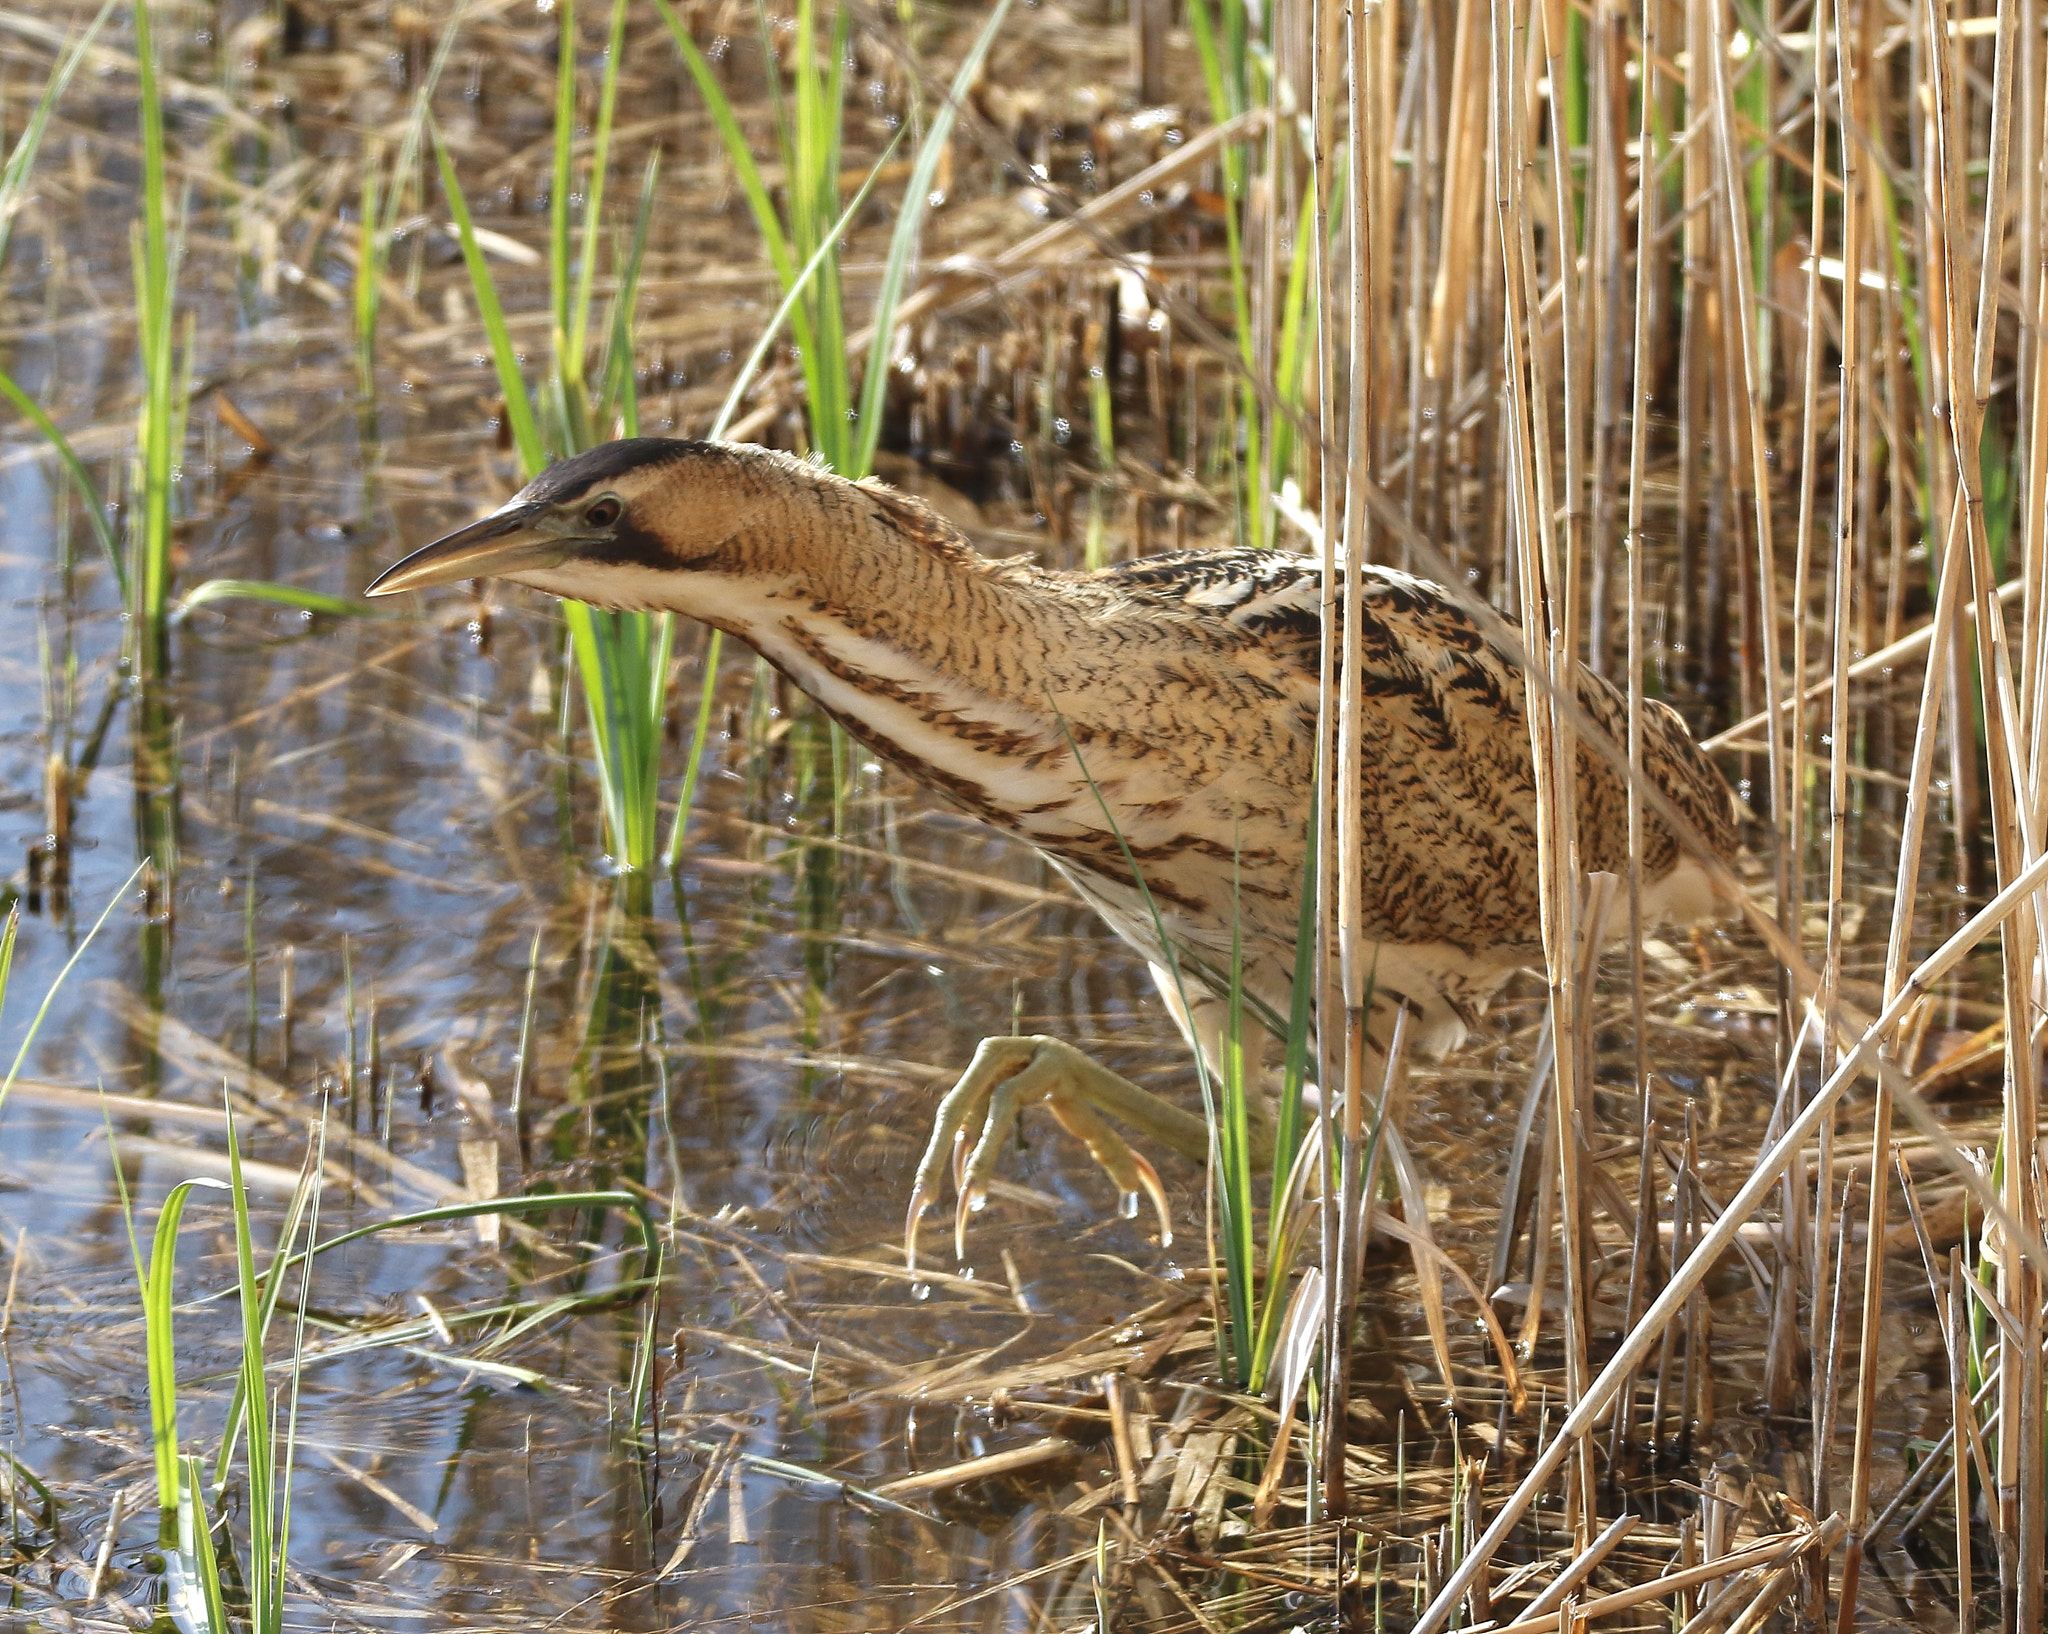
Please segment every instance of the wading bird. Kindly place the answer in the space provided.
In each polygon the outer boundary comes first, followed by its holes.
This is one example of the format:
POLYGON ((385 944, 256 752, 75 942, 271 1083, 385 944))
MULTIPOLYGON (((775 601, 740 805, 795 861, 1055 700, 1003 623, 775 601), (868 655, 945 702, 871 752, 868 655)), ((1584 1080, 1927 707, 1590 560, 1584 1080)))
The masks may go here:
MULTIPOLYGON (((1270 1019, 1288 1017, 1307 868, 1322 631, 1320 561, 1288 552, 1226 549, 1148 557, 1089 574, 986 559, 925 506, 872 482, 849 482, 788 455, 745 445, 632 438, 554 464, 498 510, 408 556, 368 587, 373 596, 492 576, 600 606, 686 614, 744 640, 877 754, 949 803, 1036 848, 1143 958, 1184 1035, 1214 1062, 1236 969, 1246 1009, 1270 1019)), ((1382 1052, 1404 1007, 1425 1051, 1453 1046, 1511 972, 1542 960, 1534 781, 1521 672, 1449 590, 1398 571, 1367 566, 1358 606, 1364 677, 1364 925, 1373 975, 1368 1033, 1382 1052)), ((1044 1102, 1131 1198, 1142 1188, 1168 1223, 1158 1176, 1110 1124, 1110 1116, 1199 1162, 1209 1151, 1207 1125, 1050 1037, 988 1039, 943 1105, 911 1195, 912 1226, 958 1149, 959 1226, 983 1196, 1004 1136, 1026 1105, 1044 1102)), ((1645 917, 1693 921, 1732 907, 1733 808, 1728 790, 1668 707, 1647 703, 1643 719, 1645 917)), ((1582 737, 1576 790, 1580 866, 1621 872, 1627 864, 1626 790, 1612 760, 1582 737)), ((1624 742, 1627 709, 1611 685, 1582 670, 1577 699, 1592 734, 1624 742)))

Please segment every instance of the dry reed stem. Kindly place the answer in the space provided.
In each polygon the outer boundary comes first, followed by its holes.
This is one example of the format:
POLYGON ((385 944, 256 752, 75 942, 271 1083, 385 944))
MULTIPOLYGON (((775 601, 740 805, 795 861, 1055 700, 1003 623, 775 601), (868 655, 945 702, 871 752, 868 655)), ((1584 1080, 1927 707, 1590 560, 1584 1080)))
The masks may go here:
POLYGON ((2042 858, 2004 889, 1916 969, 1892 1003, 1874 1020, 1800 1114, 1758 1160, 1747 1179, 1686 1261, 1674 1271, 1666 1286, 1539 1455, 1514 1493, 1504 1502, 1471 1553, 1447 1581, 1415 1626, 1415 1634, 1435 1634, 1494 1551, 1500 1546, 1574 1446, 1595 1427, 1627 1373, 1638 1364, 1722 1252, 1733 1244, 1740 1226, 1755 1211, 1856 1076, 1876 1063, 1878 1043, 1893 1032, 1920 994, 1931 989, 1968 951, 2030 901, 2048 879, 2048 857, 2042 858))

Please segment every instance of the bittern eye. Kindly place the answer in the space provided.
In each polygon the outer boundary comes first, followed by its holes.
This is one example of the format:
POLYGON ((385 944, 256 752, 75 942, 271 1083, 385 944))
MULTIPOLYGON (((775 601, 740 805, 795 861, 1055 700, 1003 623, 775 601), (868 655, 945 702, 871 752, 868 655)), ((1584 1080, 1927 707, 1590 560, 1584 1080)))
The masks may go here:
POLYGON ((623 512, 622 502, 616 496, 606 495, 599 498, 586 508, 585 519, 587 524, 601 528, 609 528, 619 521, 623 512))

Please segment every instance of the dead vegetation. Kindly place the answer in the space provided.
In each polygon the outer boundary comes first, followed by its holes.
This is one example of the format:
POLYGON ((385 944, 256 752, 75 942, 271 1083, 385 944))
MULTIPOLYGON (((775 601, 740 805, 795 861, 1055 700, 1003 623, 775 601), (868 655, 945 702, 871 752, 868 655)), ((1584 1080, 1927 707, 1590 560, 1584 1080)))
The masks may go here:
MULTIPOLYGON (((1156 1082, 1181 1074, 1123 956, 1022 855, 972 834, 858 761, 764 671, 677 647, 668 770, 701 723, 686 862, 655 908, 605 875, 589 742, 556 619, 538 604, 458 604, 449 629, 341 616, 377 564, 508 488, 512 418, 420 109, 447 145, 529 378, 542 385, 559 178, 588 191, 600 85, 616 84, 595 312, 621 293, 639 429, 701 435, 781 295, 729 156, 652 6, 578 17, 568 170, 557 160, 560 12, 292 2, 274 11, 155 6, 177 367, 151 377, 129 243, 151 179, 130 21, 105 21, 0 204, 0 367, 61 431, 125 534, 149 508, 148 405, 180 420, 163 537, 167 667, 147 681, 91 512, 28 417, 0 421, 0 556, 9 573, 0 799, 23 846, 10 1041, 118 887, 9 1094, 5 1421, 12 1605, 40 1626, 143 1627, 161 1600, 139 1307, 114 1176, 150 1218, 172 1180, 224 1171, 226 1080, 259 1221, 281 1218, 316 1130, 332 1216, 612 1187, 656 1211, 668 1256, 652 1324, 605 1292, 629 1273, 614 1215, 444 1223, 338 1254, 312 1281, 288 1616, 307 1626, 974 1628, 1570 1627, 2041 1626, 2047 1504, 2039 1039, 2048 454, 2043 164, 2048 48, 2041 4, 1422 4, 1015 9, 944 152, 895 336, 879 464, 988 544, 1075 563, 1229 540, 1354 551, 1458 584, 1521 622, 1540 679, 1573 654, 1686 710, 1744 799, 1752 919, 1698 939, 1625 936, 1632 886, 1577 872, 1568 798, 1547 809, 1549 961, 1451 1062, 1347 1085, 1332 1026, 1329 1199, 1357 1220, 1373 1121, 1391 1109, 1416 1172, 1371 1194, 1382 1231, 1328 1244, 1264 1394, 1226 1388, 1211 1256, 1159 1252, 1049 1135, 974 1226, 972 1265, 910 1276, 894 1236, 932 1098, 985 1030, 1055 1031, 1156 1082), (197 597, 219 582, 288 586, 296 603, 197 597)), ((922 130, 982 15, 850 8, 839 197, 853 197, 902 120, 922 130)), ((794 18, 704 3, 682 9, 783 199, 772 121, 804 65, 794 18)), ((52 3, 0 15, 0 151, 14 155, 89 13, 52 3)), ((226 1416, 239 1335, 211 1301, 179 1311, 185 1437, 200 1446, 226 1416)), ((911 159, 886 161, 839 257, 856 353, 911 159)), ((802 359, 772 347, 730 433, 809 446, 802 359)), ((191 1216, 187 1296, 234 1281, 227 1225, 191 1216)), ((1580 723, 1539 710, 1538 767, 1569 765, 1580 723)), ((1201 1177, 1180 1174, 1182 1226, 1203 1218, 1201 1177)))

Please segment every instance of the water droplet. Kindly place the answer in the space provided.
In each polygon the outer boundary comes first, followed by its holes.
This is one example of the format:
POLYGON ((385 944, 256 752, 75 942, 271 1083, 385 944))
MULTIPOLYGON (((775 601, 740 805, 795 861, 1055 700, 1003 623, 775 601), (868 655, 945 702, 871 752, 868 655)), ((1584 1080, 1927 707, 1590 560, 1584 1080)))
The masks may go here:
POLYGON ((1122 1192, 1119 1201, 1118 1212, 1121 1218, 1128 1220, 1137 1218, 1141 1208, 1141 1196, 1136 1190, 1122 1192))
POLYGON ((932 1294, 932 1287, 928 1282, 919 1281, 911 1283, 910 1294, 913 1300, 920 1302, 928 1301, 932 1294))

